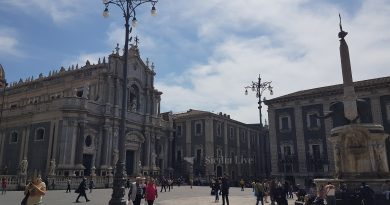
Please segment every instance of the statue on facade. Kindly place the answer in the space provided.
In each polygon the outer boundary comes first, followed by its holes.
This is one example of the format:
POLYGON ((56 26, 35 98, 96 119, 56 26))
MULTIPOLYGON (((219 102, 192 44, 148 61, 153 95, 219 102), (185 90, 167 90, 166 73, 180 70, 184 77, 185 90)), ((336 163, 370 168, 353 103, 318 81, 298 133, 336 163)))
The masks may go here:
POLYGON ((82 98, 88 99, 89 93, 89 85, 84 85, 82 98))
POLYGON ((135 98, 133 98, 131 104, 131 111, 135 112, 136 110, 137 112, 137 105, 138 107, 137 103, 137 99, 135 98))
POLYGON ((153 167, 156 166, 156 158, 157 156, 154 151, 151 153, 151 163, 153 167))
POLYGON ((23 159, 20 163, 20 174, 23 175, 27 175, 28 162, 27 159, 23 159))
POLYGON ((55 159, 52 159, 49 164, 49 175, 51 176, 55 176, 55 174, 56 164, 55 159))
POLYGON ((119 150, 114 150, 113 152, 112 159, 112 163, 114 167, 117 163, 119 158, 118 151, 119 150))

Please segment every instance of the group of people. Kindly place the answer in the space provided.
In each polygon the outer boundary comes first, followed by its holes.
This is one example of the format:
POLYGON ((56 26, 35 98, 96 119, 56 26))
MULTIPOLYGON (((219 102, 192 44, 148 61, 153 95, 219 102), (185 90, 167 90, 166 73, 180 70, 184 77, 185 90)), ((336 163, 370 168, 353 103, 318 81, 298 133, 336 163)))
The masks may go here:
POLYGON ((222 204, 225 205, 229 205, 229 184, 228 179, 225 175, 225 177, 221 177, 213 179, 211 185, 212 191, 212 193, 210 194, 215 195, 215 202, 219 202, 219 195, 223 196, 222 197, 222 204))
POLYGON ((157 199, 158 195, 157 185, 156 184, 155 179, 151 178, 148 180, 144 179, 146 178, 136 177, 136 181, 132 183, 130 183, 129 179, 127 182, 127 186, 129 189, 128 196, 128 200, 133 202, 134 205, 140 205, 142 200, 145 199, 145 200, 148 204, 149 205, 153 205, 155 200, 157 199))

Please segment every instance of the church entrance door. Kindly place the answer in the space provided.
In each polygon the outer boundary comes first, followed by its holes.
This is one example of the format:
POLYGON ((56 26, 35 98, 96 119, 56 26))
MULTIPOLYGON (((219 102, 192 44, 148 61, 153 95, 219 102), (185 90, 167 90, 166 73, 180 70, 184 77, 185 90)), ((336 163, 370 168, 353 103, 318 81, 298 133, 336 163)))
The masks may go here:
POLYGON ((128 176, 134 175, 135 174, 134 171, 134 160, 135 162, 134 154, 134 150, 126 150, 126 172, 128 176))
POLYGON ((85 168, 84 172, 84 176, 90 176, 91 172, 92 165, 93 155, 91 154, 83 154, 83 165, 85 168))

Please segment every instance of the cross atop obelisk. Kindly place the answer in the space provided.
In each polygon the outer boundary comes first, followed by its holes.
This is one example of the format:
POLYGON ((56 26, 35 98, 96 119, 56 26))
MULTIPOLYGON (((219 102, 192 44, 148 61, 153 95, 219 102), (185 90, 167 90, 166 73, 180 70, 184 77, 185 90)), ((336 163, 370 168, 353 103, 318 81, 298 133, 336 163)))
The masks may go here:
POLYGON ((339 22, 340 29, 340 33, 339 31, 338 36, 340 39, 340 52, 342 71, 343 78, 344 98, 344 115, 348 120, 353 121, 358 117, 357 106, 356 102, 357 98, 355 92, 353 83, 350 59, 348 46, 344 38, 349 33, 342 30, 341 17, 339 13, 340 23, 339 22))

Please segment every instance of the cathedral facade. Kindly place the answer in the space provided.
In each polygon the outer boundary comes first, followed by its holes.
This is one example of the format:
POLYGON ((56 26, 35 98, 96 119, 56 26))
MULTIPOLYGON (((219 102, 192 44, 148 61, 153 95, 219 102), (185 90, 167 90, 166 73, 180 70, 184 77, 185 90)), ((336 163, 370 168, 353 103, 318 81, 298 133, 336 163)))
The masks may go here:
MULTIPOLYGON (((37 79, 29 78, 11 83, 1 91, 0 174, 32 176, 38 174, 45 176, 111 176, 115 169, 115 165, 118 159, 118 136, 121 117, 123 77, 123 62, 124 56, 119 55, 118 51, 92 65, 87 61, 85 66, 74 66, 50 72, 48 76, 40 75, 37 79)), ((162 93, 154 88, 154 65, 140 58, 138 47, 133 45, 129 50, 128 60, 127 91, 127 104, 125 140, 126 160, 126 171, 128 176, 170 174, 172 171, 171 150, 173 139, 173 121, 170 113, 160 113, 160 102, 162 93)))

